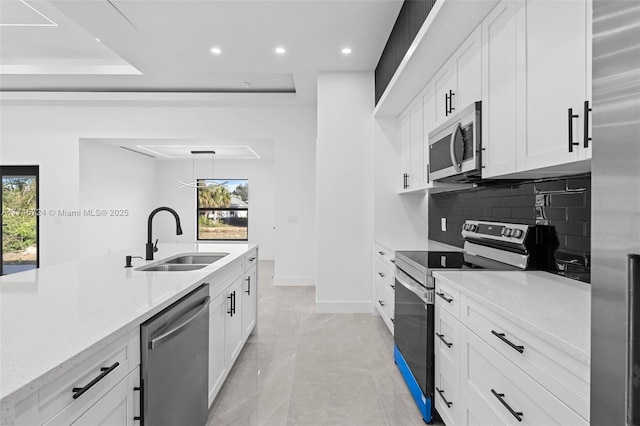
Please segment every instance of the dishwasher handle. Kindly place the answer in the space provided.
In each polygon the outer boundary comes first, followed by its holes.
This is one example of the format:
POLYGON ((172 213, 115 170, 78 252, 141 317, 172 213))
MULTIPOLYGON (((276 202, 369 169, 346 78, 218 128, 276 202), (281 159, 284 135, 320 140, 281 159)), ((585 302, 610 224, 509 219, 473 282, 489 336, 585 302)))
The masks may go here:
POLYGON ((197 312, 168 331, 157 337, 149 341, 149 349, 153 350, 166 342, 176 335, 187 329, 197 317, 201 316, 207 309, 209 305, 210 300, 210 296, 207 296, 201 300, 196 306, 202 305, 197 311, 197 312))

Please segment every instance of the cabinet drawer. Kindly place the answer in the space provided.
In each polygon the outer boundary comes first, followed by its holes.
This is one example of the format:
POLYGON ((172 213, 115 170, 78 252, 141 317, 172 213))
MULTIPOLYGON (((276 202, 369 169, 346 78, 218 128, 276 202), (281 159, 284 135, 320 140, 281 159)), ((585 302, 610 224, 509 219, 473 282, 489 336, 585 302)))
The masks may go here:
POLYGON ((375 244, 374 248, 375 252, 375 259, 380 261, 387 265, 387 266, 393 270, 395 268, 394 264, 394 260, 395 256, 394 252, 379 244, 375 244))
POLYGON ((447 374, 457 383, 459 379, 460 351, 460 323, 452 316, 438 305, 436 305, 434 319, 434 328, 435 332, 434 339, 434 345, 436 373, 439 369, 447 374))
POLYGON ((389 288, 385 283, 378 279, 376 279, 377 295, 375 303, 384 311, 388 318, 392 319, 394 312, 394 307, 395 295, 392 289, 389 288))
POLYGON ((485 341, 494 349, 557 397, 562 399, 569 407, 585 418, 589 418, 590 385, 589 387, 590 373, 589 366, 585 365, 504 318, 492 312, 471 298, 467 298, 462 309, 462 319, 466 324, 468 328, 485 341))
POLYGON ((375 278, 382 281, 386 285, 391 289, 393 289, 395 285, 394 272, 393 268, 389 267, 387 263, 376 259, 375 266, 375 278))
POLYGON ((244 257, 245 261, 244 262, 245 271, 250 269, 252 267, 257 264, 258 260, 258 256, 257 249, 251 249, 244 257))
POLYGON ((458 290, 448 285, 444 284, 439 280, 435 279, 435 303, 454 317, 459 319, 460 309, 460 294, 458 290))
POLYGON ((138 348, 133 348, 133 341, 129 341, 127 336, 123 336, 116 342, 82 362, 76 367, 61 376, 38 391, 38 417, 44 421, 67 406, 70 411, 81 412, 95 403, 113 387, 129 374, 129 361, 138 358, 134 353, 138 348), (75 398, 73 388, 84 388, 88 387, 85 392, 75 398), (102 376, 93 386, 89 387, 89 383, 102 376))
POLYGON ((459 412, 463 403, 460 397, 460 389, 457 382, 450 376, 444 372, 436 369, 435 378, 434 404, 436 409, 442 418, 445 424, 449 426, 455 426, 459 424, 459 412))
POLYGON ((482 399, 499 414, 505 424, 556 425, 588 425, 587 421, 581 417, 507 359, 496 351, 471 331, 466 330, 466 339, 467 363, 463 364, 463 386, 468 396, 473 394, 482 399))

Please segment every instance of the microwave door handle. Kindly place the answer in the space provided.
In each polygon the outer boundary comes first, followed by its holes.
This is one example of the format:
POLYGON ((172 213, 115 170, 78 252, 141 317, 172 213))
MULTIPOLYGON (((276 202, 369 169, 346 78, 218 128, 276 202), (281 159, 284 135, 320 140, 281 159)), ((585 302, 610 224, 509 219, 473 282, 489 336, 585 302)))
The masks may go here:
POLYGON ((453 166, 456 172, 461 172, 461 161, 458 161, 456 154, 455 144, 458 139, 458 135, 462 144, 464 143, 462 133, 461 123, 459 122, 455 124, 455 128, 451 135, 450 142, 450 153, 453 166))

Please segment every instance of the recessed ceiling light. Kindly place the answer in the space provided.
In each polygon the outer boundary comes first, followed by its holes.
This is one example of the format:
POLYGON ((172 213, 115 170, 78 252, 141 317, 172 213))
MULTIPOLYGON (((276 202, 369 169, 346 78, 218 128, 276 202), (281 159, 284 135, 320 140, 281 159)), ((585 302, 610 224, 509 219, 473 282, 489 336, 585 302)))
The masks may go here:
POLYGON ((347 55, 351 54, 352 50, 351 48, 347 47, 346 47, 341 50, 342 54, 347 55))
POLYGON ((97 41, 95 42, 100 42, 100 39, 98 38, 94 39, 97 41))
POLYGON ((284 47, 276 47, 275 50, 276 53, 280 55, 282 55, 286 53, 286 51, 284 47))
POLYGON ((211 53, 215 55, 220 55, 222 53, 221 49, 217 47, 214 47, 210 49, 211 53))

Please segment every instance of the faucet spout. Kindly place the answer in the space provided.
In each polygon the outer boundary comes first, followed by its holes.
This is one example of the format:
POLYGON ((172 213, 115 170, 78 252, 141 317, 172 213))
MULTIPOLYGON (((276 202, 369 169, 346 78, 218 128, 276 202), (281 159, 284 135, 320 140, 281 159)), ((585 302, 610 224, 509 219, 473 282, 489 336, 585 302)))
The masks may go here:
POLYGON ((180 219, 176 211, 168 207, 160 207, 153 210, 150 214, 148 220, 148 237, 146 245, 146 260, 153 260, 154 258, 153 254, 157 249, 157 239, 155 246, 152 242, 152 222, 154 217, 158 212, 163 211, 167 211, 173 215, 175 219, 176 223, 176 235, 182 235, 183 233, 181 226, 180 219))

